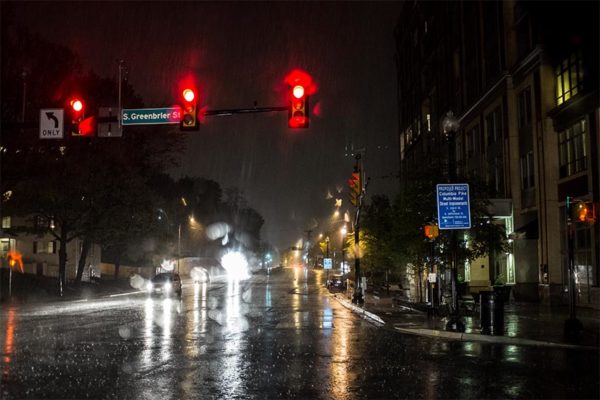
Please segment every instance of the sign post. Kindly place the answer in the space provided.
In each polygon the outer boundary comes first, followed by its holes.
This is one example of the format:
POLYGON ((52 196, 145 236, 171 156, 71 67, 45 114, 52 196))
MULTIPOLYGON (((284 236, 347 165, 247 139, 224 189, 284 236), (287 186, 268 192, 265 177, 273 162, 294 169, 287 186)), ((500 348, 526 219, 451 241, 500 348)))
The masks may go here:
POLYGON ((471 222, 469 192, 469 184, 437 184, 437 200, 438 220, 439 230, 452 230, 450 241, 451 255, 451 274, 452 296, 452 305, 453 311, 446 325, 446 329, 456 331, 464 332, 465 328, 464 324, 460 319, 458 307, 457 276, 457 247, 456 230, 467 229, 471 229, 471 222))
POLYGON ((326 271, 327 269, 326 283, 326 287, 329 287, 329 270, 331 270, 333 265, 332 258, 324 258, 323 262, 323 266, 326 271))

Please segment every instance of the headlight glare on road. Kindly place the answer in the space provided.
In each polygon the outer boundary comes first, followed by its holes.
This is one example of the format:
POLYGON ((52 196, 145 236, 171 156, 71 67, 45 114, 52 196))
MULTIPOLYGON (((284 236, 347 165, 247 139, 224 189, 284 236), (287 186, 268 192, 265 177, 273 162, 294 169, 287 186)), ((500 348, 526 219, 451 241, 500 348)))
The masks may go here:
POLYGON ((148 282, 146 285, 146 289, 149 293, 150 292, 153 290, 153 286, 152 282, 148 282))
POLYGON ((222 266, 227 270, 228 278, 231 280, 243 280, 249 278, 248 265, 247 259, 242 253, 238 252, 229 252, 222 257, 221 262, 222 266))
POLYGON ((165 292, 170 292, 172 288, 172 286, 170 282, 166 282, 168 283, 165 283, 164 288, 165 292))

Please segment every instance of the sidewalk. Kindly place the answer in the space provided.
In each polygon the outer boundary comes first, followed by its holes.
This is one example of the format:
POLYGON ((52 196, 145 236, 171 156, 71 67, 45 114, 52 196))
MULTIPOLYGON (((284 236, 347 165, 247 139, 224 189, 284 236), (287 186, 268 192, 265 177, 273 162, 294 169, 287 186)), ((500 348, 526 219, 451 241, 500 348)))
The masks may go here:
POLYGON ((127 293, 138 292, 130 284, 128 279, 104 279, 94 282, 82 282, 78 285, 74 285, 71 281, 63 290, 63 295, 59 297, 59 290, 57 278, 38 276, 27 274, 13 274, 11 292, 11 296, 9 297, 7 276, 0 284, 0 304, 8 302, 26 303, 30 303, 54 301, 70 301, 99 298, 112 295, 116 295, 127 293))
MULTIPOLYGON (((392 301, 392 296, 381 295, 377 296, 369 292, 365 296, 365 304, 359 308, 367 318, 369 314, 382 319, 384 323, 403 333, 467 341, 477 341, 508 344, 561 347, 572 347, 594 349, 598 350, 600 346, 600 311, 591 309, 577 308, 577 318, 581 321, 583 328, 579 342, 575 344, 567 342, 563 335, 563 328, 565 320, 569 317, 568 307, 551 307, 535 303, 511 303, 504 306, 504 335, 484 335, 480 333, 479 311, 461 317, 466 328, 464 333, 445 331, 447 318, 427 314, 427 304, 413 303, 406 301, 392 301)), ((345 293, 337 293, 335 298, 347 304, 351 304, 345 293)))

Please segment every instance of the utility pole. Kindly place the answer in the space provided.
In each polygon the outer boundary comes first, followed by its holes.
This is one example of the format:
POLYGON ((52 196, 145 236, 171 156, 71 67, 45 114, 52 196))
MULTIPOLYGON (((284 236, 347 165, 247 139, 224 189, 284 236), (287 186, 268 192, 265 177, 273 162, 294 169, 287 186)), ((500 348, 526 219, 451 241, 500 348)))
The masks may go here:
POLYGON ((362 187, 364 180, 363 160, 360 151, 355 156, 355 172, 359 173, 361 178, 359 181, 361 185, 361 192, 358 198, 358 202, 356 209, 354 229, 355 249, 355 277, 356 281, 355 290, 353 297, 352 302, 358 304, 363 304, 364 300, 362 292, 362 279, 360 267, 360 224, 360 213, 364 197, 364 187, 362 187))
POLYGON ((569 319, 566 320, 564 326, 564 336, 570 341, 574 342, 578 340, 580 333, 583 328, 582 323, 576 318, 576 304, 577 298, 575 276, 574 244, 575 224, 572 217, 573 199, 568 195, 566 199, 567 239, 568 261, 568 273, 569 309, 569 319))

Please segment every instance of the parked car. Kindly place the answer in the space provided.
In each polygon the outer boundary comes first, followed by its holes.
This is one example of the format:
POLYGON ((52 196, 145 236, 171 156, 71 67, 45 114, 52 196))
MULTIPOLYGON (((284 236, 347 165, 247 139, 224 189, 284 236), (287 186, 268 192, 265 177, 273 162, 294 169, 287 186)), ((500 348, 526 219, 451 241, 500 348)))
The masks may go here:
POLYGON ((346 290, 346 277, 342 274, 332 274, 334 275, 330 275, 329 279, 327 281, 327 288, 331 290, 346 290))
POLYGON ((180 298, 182 294, 182 285, 180 276, 176 273, 170 272, 168 273, 161 273, 155 276, 147 285, 147 290, 150 295, 162 295, 166 297, 169 297, 175 294, 180 298))

